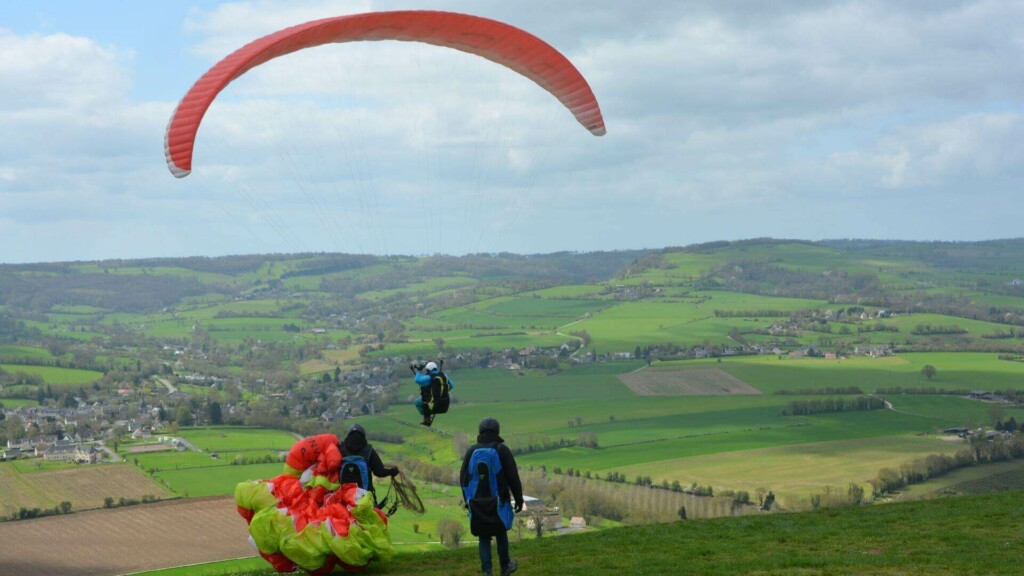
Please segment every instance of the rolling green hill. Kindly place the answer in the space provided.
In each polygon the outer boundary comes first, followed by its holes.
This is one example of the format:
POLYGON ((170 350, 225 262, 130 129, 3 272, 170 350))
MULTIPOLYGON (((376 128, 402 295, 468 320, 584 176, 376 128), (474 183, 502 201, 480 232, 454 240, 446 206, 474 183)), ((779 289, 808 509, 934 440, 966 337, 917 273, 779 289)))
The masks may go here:
MULTIPOLYGON (((995 495, 949 498, 911 503, 792 514, 776 514, 673 523, 606 530, 602 532, 513 542, 510 550, 519 563, 519 573, 558 576, 567 574, 720 575, 807 575, 822 576, 924 574, 931 576, 997 575, 1017 571, 1024 534, 1019 528, 1024 519, 1024 492, 995 495)), ((426 576, 467 576, 479 573, 479 562, 472 539, 460 550, 397 555, 390 563, 371 565, 363 574, 420 574, 426 576)), ((252 559, 147 573, 147 576, 261 576, 274 574, 269 568, 256 568, 262 560, 252 559)))

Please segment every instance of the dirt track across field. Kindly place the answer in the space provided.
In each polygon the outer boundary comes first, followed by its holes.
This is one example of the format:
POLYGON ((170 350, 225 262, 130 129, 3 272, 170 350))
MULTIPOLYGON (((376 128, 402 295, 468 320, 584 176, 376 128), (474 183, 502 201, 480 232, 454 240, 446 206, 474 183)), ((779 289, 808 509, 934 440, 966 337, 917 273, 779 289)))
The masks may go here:
POLYGON ((0 575, 35 574, 53 576, 109 576, 256 555, 249 543, 245 522, 237 513, 233 498, 228 495, 206 498, 171 501, 113 509, 104 509, 31 520, 0 523, 0 575))
POLYGON ((638 395, 643 396, 704 396, 727 395, 759 395, 763 393, 732 375, 717 368, 700 368, 698 369, 666 370, 643 370, 619 375, 619 379, 638 395))

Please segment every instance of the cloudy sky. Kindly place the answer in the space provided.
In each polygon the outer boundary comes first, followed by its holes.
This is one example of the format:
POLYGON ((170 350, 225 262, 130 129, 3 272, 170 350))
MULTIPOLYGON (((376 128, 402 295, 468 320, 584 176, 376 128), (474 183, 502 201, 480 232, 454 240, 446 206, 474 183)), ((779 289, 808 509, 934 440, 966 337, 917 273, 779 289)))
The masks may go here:
POLYGON ((1018 1, 740 1, 502 0, 166 2, 39 0, 4 4, 0 22, 0 263, 274 252, 333 251, 399 254, 624 249, 765 236, 793 238, 879 238, 968 240, 1024 236, 1024 3, 1018 1), (521 76, 486 60, 429 45, 389 42, 328 45, 281 58, 248 72, 225 90, 211 107, 198 134, 193 173, 180 181, 170 176, 163 158, 163 130, 176 103, 205 69, 250 40, 295 23, 347 13, 411 8, 462 11, 501 20, 535 33, 568 56, 589 81, 603 109, 608 135, 591 137, 554 98, 521 76))

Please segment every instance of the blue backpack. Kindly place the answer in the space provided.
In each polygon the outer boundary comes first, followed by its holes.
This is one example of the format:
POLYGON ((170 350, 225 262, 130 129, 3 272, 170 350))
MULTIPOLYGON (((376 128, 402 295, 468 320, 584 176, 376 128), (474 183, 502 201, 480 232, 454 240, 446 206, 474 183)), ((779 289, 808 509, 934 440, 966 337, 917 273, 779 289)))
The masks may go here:
POLYGON ((355 482, 360 488, 369 489, 369 472, 367 462, 362 456, 356 455, 343 456, 340 474, 340 483, 355 482))
POLYGON ((499 454, 495 447, 483 447, 475 449, 471 456, 467 470, 469 478, 468 485, 462 487, 469 511, 471 533, 475 536, 495 536, 512 528, 514 514, 511 502, 502 500, 499 494, 497 479, 502 470, 499 454))

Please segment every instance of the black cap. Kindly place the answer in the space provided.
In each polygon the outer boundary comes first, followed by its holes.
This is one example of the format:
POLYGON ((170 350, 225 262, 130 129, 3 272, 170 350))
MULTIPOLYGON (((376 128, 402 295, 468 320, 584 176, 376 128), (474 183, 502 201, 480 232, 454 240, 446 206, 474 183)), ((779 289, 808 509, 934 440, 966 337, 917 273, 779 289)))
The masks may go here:
POLYGON ((366 435, 365 430, 360 424, 356 423, 348 428, 347 434, 351 434, 354 432, 358 432, 364 436, 366 435))
POLYGON ((491 417, 486 417, 480 421, 479 426, 479 433, 483 433, 488 431, 496 433, 500 433, 500 426, 499 422, 495 419, 491 417))

